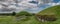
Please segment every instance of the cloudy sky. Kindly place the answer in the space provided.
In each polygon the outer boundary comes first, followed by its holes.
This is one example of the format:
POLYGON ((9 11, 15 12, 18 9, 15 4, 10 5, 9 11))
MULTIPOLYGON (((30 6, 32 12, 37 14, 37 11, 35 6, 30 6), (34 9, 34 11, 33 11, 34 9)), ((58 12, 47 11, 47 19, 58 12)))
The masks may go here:
POLYGON ((36 13, 45 9, 48 7, 56 5, 60 5, 60 0, 40 0, 40 1, 37 6, 39 7, 37 8, 28 8, 27 11, 34 13, 36 13))
POLYGON ((6 8, 16 8, 16 12, 18 12, 24 10, 25 10, 32 13, 36 13, 45 9, 48 7, 56 5, 60 5, 60 0, 8 0, 5 2, 1 2, 4 0, 0 1, 0 8, 5 7, 1 5, 3 4, 9 7, 6 8))

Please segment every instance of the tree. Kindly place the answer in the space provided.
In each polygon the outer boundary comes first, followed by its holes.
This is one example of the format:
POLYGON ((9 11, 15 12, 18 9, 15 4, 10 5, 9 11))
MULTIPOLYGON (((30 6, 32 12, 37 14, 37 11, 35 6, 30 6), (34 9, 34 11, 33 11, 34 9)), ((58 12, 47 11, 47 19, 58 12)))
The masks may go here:
POLYGON ((14 12, 11 14, 14 16, 17 14, 14 12))

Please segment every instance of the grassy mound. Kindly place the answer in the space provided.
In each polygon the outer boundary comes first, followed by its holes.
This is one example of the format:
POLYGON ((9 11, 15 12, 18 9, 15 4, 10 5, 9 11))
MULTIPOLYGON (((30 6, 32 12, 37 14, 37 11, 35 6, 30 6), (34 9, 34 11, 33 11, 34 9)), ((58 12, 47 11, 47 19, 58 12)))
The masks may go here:
POLYGON ((32 16, 32 14, 26 11, 22 11, 18 13, 17 12, 16 16, 32 16))
POLYGON ((55 22, 50 22, 50 24, 60 24, 59 21, 60 23, 60 5, 55 5, 57 6, 53 6, 46 9, 42 11, 37 14, 38 16, 41 15, 50 15, 48 16, 52 15, 55 15, 57 19, 55 22))
POLYGON ((38 14, 43 15, 55 15, 55 13, 58 13, 60 9, 60 5, 56 5, 58 6, 53 6, 46 9, 38 13, 38 14))

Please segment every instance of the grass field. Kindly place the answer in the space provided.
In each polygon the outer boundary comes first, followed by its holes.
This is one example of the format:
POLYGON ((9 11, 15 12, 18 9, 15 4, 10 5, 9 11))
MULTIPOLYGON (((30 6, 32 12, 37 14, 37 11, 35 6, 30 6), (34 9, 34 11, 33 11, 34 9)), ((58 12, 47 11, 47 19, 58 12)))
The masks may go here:
POLYGON ((60 6, 59 5, 57 6, 51 7, 40 12, 38 14, 43 15, 47 14, 45 15, 54 15, 52 14, 56 15, 57 19, 56 21, 52 22, 46 21, 48 22, 42 22, 37 20, 35 16, 29 16, 25 19, 17 21, 14 19, 17 17, 13 16, 0 16, 0 24, 60 24, 60 6))
POLYGON ((26 20, 17 21, 16 23, 15 16, 0 16, 0 24, 39 24, 40 22, 36 20, 34 16, 32 16, 28 17, 26 20))
POLYGON ((0 24, 13 24, 14 23, 13 18, 15 17, 11 16, 0 16, 0 24))
POLYGON ((15 18, 14 16, 7 16, 3 17, 5 16, 0 16, 0 24, 49 24, 49 22, 47 23, 48 22, 43 23, 39 21, 34 17, 36 16, 31 16, 29 17, 25 20, 17 21, 16 23, 15 18))
POLYGON ((16 23, 15 18, 14 16, 6 16, 4 17, 0 17, 0 24, 60 24, 59 20, 58 20, 54 22, 43 22, 43 23, 39 21, 34 17, 36 16, 31 16, 29 17, 25 20, 17 21, 16 23))

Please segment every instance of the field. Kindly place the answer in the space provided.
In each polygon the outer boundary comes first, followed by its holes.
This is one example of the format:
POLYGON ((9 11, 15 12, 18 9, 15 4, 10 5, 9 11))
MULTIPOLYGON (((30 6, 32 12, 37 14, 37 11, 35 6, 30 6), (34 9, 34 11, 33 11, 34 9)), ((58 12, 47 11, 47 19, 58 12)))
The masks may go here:
POLYGON ((25 19, 17 21, 15 19, 17 18, 14 16, 0 16, 0 24, 60 24, 60 5, 52 7, 51 7, 40 12, 37 14, 44 15, 55 15, 57 19, 56 21, 52 22, 46 21, 48 22, 42 22, 38 20, 35 16, 29 16, 25 19))
POLYGON ((39 21, 36 20, 34 16, 32 16, 26 19, 27 20, 16 21, 14 16, 0 16, 0 24, 39 24, 39 21))
POLYGON ((5 16, 0 16, 0 24, 50 24, 45 22, 45 23, 40 22, 33 16, 31 16, 25 20, 17 21, 17 23, 14 16, 7 16, 3 17, 5 16))

